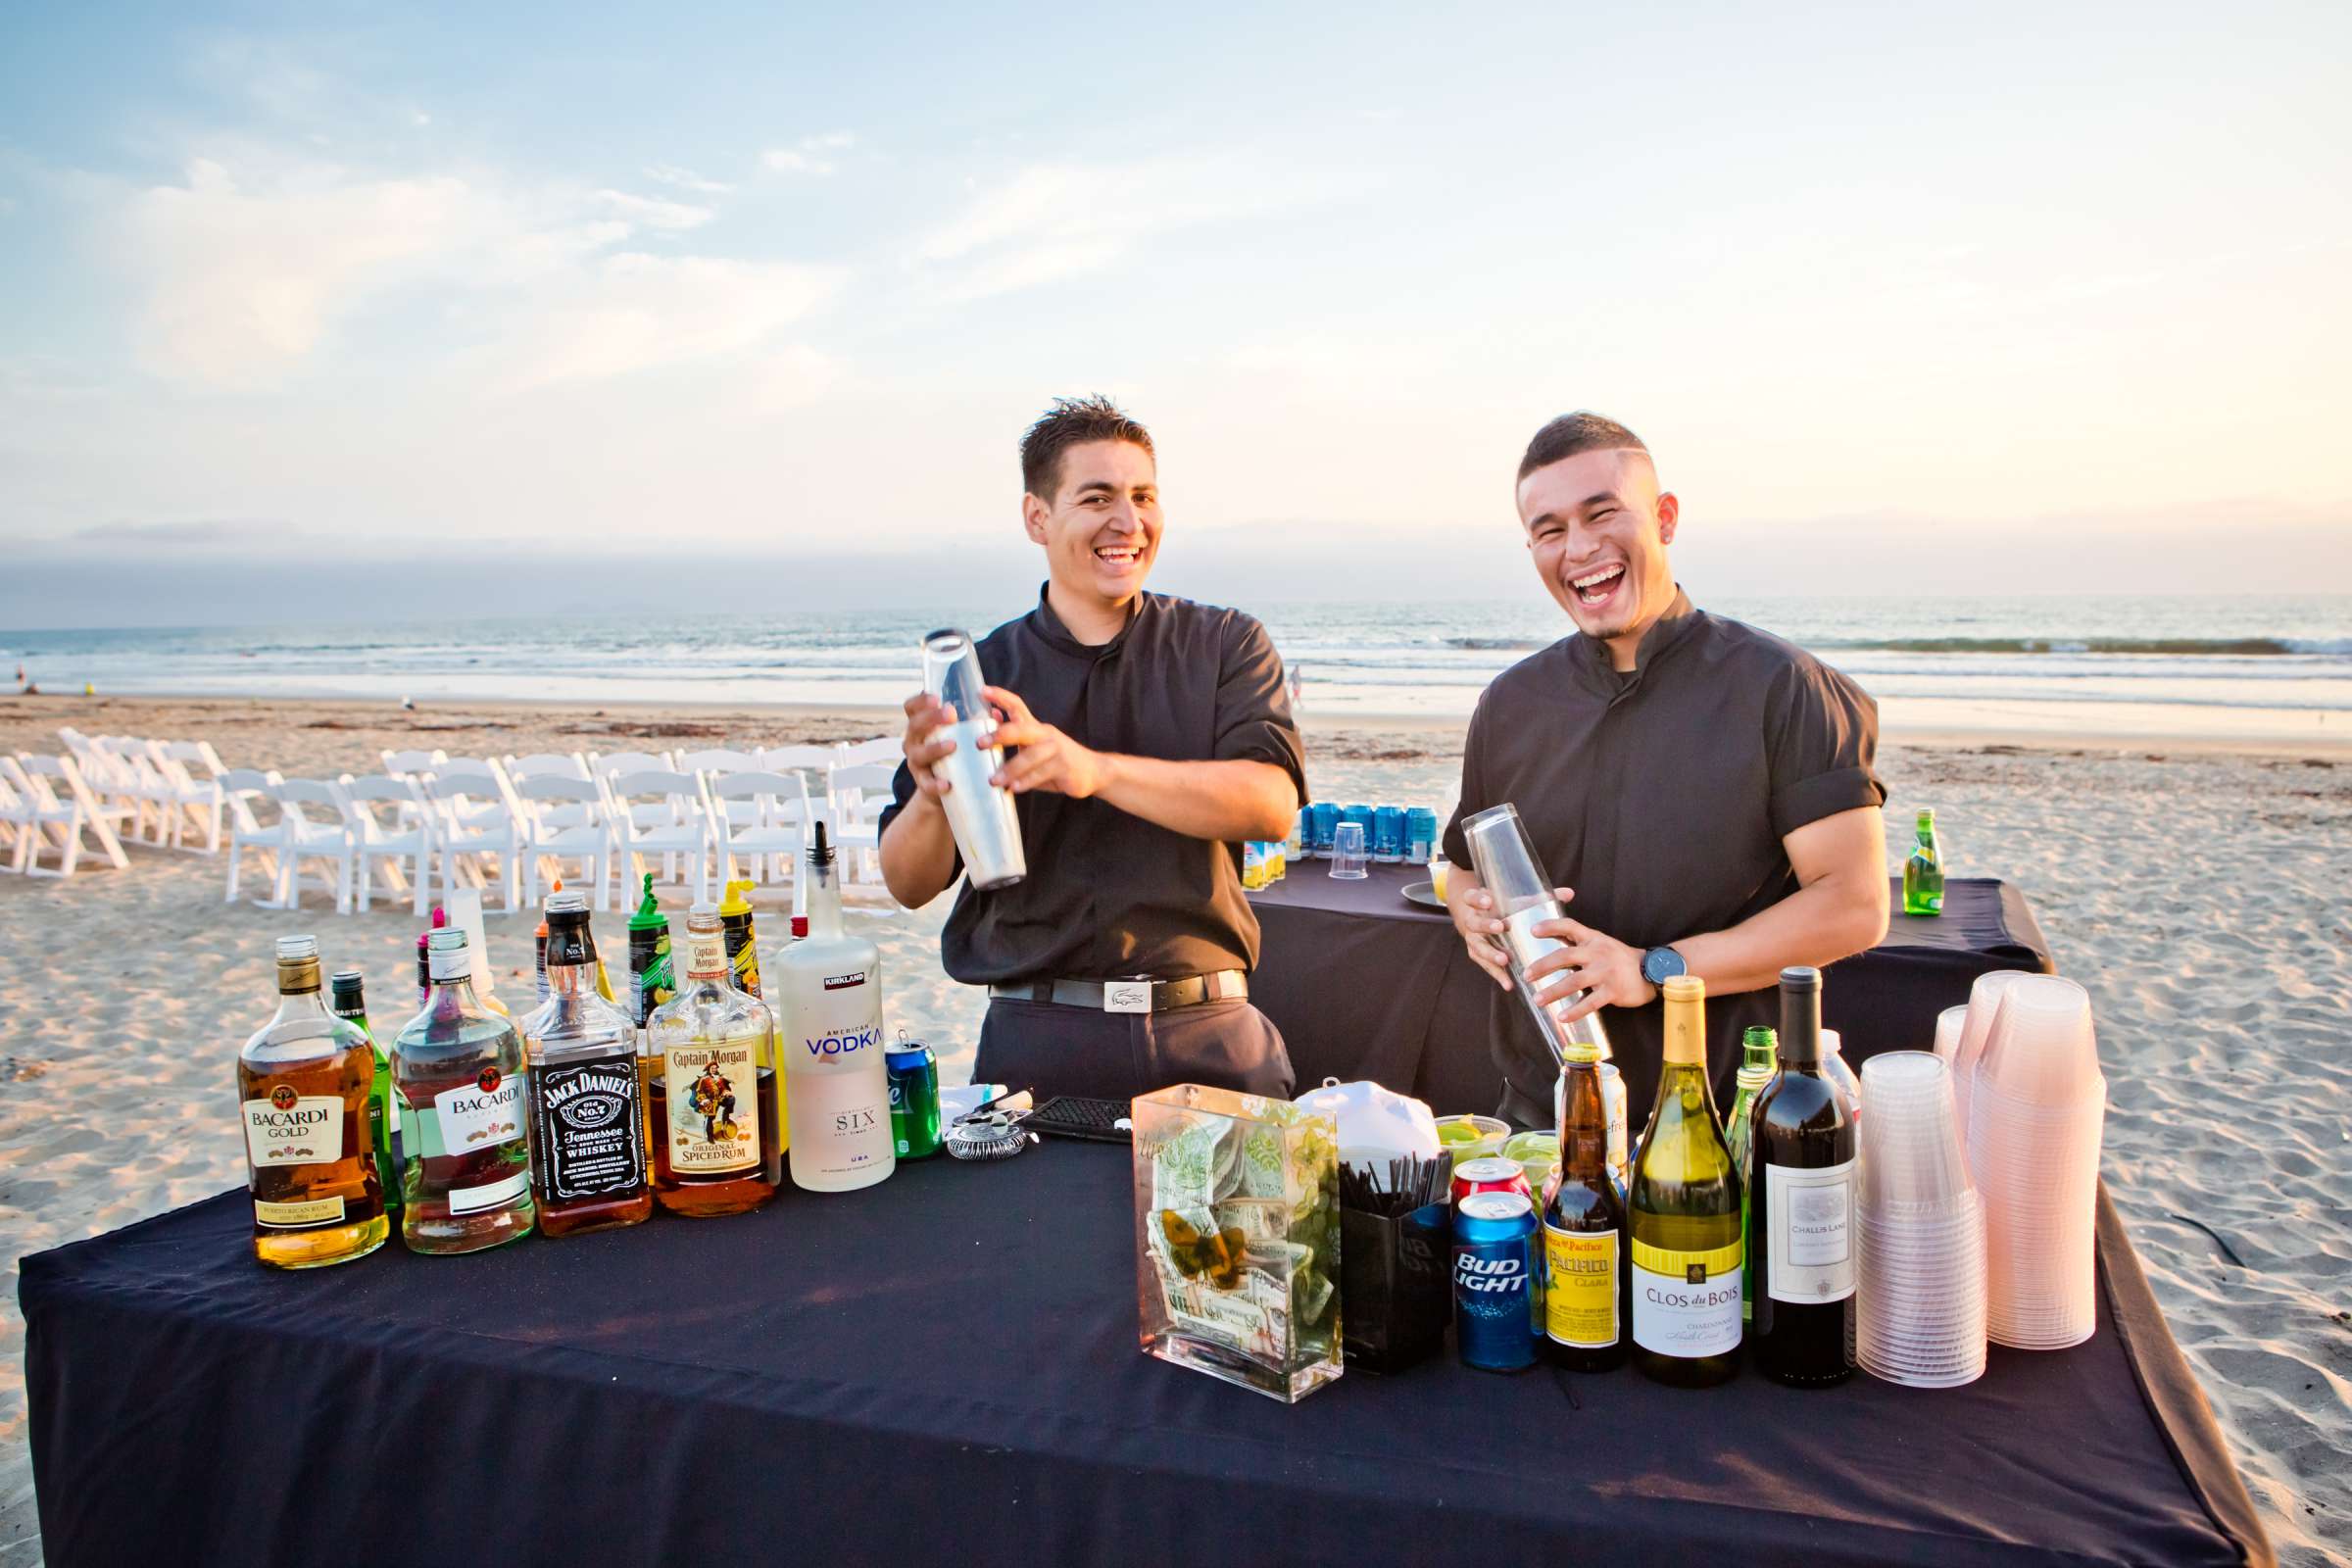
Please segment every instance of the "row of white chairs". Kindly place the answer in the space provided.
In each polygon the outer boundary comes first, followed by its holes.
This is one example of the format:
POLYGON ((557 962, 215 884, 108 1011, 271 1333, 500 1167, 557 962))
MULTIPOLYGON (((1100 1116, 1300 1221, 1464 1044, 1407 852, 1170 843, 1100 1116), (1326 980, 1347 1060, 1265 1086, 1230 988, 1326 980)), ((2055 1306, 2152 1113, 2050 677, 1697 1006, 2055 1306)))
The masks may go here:
POLYGON ((663 883, 690 882, 697 900, 710 897, 712 881, 741 873, 771 883, 791 880, 814 820, 823 819, 858 878, 878 883, 878 816, 890 797, 891 766, 874 762, 844 762, 842 747, 756 753, 719 751, 452 759, 439 752, 385 752, 381 775, 307 781, 250 770, 230 770, 220 777, 231 841, 226 899, 237 900, 248 855, 260 858, 270 869, 270 906, 290 906, 300 900, 305 868, 325 861, 338 911, 368 908, 379 873, 423 914, 433 888, 499 886, 509 911, 537 904, 546 872, 571 876, 599 909, 611 907, 612 883, 619 880, 624 901, 636 874, 657 869, 663 883), (824 769, 814 794, 796 766, 824 769))
POLYGON ((225 769, 210 743, 122 736, 87 736, 70 726, 59 732, 91 793, 107 807, 111 819, 128 818, 128 836, 151 846, 217 855, 222 829, 218 779, 225 769))
POLYGON ((122 870, 128 865, 118 829, 131 822, 132 807, 106 799, 93 787, 73 753, 48 757, 23 752, 0 756, 0 850, 6 851, 5 870, 36 877, 72 876, 86 850, 122 870), (43 857, 54 852, 56 866, 42 865, 43 857))

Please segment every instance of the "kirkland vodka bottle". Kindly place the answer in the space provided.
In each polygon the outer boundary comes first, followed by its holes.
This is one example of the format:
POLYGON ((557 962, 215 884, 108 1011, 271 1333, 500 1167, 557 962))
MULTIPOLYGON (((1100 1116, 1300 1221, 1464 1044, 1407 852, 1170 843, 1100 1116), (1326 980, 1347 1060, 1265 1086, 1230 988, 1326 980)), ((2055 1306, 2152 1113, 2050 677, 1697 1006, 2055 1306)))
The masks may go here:
POLYGON ((821 821, 815 824, 805 869, 808 934, 786 949, 780 959, 790 1168, 795 1184, 809 1191, 844 1192, 874 1185, 894 1172, 896 1159, 885 1055, 878 951, 871 942, 845 934, 833 853, 821 821))
POLYGON ((522 1040, 510 1019, 484 1005, 474 993, 474 961, 462 926, 432 931, 428 941, 432 987, 424 1007, 401 1029, 393 1047, 392 1085, 401 1117, 404 1167, 402 1228, 404 1242, 415 1252, 453 1253, 478 1250, 528 1235, 537 1217, 529 1181, 525 1057, 522 1040))

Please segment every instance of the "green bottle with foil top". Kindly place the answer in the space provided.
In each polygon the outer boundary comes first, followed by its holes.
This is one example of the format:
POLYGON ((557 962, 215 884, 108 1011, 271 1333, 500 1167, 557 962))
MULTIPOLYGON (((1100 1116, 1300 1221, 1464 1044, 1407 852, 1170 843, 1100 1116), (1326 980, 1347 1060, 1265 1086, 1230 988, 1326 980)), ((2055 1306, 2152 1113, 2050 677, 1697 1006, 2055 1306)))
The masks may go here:
MULTIPOLYGON (((1744 1259, 1752 1230, 1747 1196, 1752 1151, 1752 1129, 1748 1112, 1757 1094, 1769 1083, 1777 1068, 1777 1037, 1773 1027, 1752 1025, 1742 1033, 1742 1060, 1736 1077, 1736 1094, 1726 1120, 1726 1138, 1740 1181, 1742 1252, 1744 1259)), ((1743 1263, 1741 1299, 1743 1324, 1752 1321, 1752 1272, 1743 1263)))
POLYGON ((398 1111, 391 1103, 390 1079, 390 1054, 366 1012, 363 972, 354 968, 338 971, 331 977, 331 1011, 368 1033, 376 1057, 369 1102, 369 1143, 382 1180, 386 1210, 397 1210, 400 1200, 400 1164, 395 1152, 398 1111))
POLYGON ((1921 917, 1940 915, 1945 891, 1943 858, 1932 808, 1918 811, 1915 842, 1904 865, 1903 882, 1904 913, 1921 917))
POLYGON ((644 874, 642 903, 628 921, 630 988, 629 1013, 636 1027, 643 1030, 653 1010, 673 998, 677 992, 669 920, 661 910, 653 889, 654 877, 651 872, 644 874))

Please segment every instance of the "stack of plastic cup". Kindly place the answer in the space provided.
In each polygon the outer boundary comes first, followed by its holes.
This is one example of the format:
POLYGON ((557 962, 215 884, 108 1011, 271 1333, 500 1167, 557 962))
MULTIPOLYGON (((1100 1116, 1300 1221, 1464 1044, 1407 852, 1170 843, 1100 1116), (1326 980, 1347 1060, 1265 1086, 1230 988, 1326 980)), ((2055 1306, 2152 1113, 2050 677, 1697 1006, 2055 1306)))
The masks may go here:
POLYGON ((1985 1366, 1987 1292, 1984 1210, 1972 1185, 1957 1127, 1949 1068, 1930 1052, 1892 1052, 1866 1060, 1860 1076, 1870 1113, 1860 1121, 1856 1224, 1857 1259, 1856 1359, 1865 1370, 1886 1381, 1921 1388, 1952 1388, 1980 1378, 1985 1366))
POLYGON ((1961 1033, 1950 1063, 1961 1136, 1965 1145, 1968 1131, 1975 1065, 1988 1038, 1999 1000, 2008 987, 2030 976, 2028 971, 1997 971, 1980 975, 1973 984, 1961 1033))
POLYGON ((2082 987, 2061 977, 2034 975, 2007 987, 1976 1066, 1967 1138, 1970 1167, 1985 1202, 1989 1334, 1994 1342, 2016 1348, 2058 1349, 2088 1340, 2095 1328, 2094 1228, 2105 1100, 2089 1002, 2082 987))
POLYGON ((1945 1009, 1938 1014, 1936 1027, 1934 1053, 1948 1065, 1954 1063, 1969 1010, 1966 1004, 1945 1009))

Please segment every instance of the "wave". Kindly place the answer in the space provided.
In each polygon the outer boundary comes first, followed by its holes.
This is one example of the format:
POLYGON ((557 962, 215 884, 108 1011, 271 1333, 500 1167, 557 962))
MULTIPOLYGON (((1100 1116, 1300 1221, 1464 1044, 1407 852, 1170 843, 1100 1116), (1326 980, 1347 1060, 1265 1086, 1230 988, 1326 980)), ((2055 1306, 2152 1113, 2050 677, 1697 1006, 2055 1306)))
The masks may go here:
POLYGON ((1933 654, 2124 655, 2196 657, 2352 656, 2352 639, 2302 639, 2260 637, 2223 638, 2171 638, 2057 637, 2013 638, 1931 637, 1906 639, 1867 638, 1817 638, 1806 641, 1809 647, 1933 654))
POLYGON ((1526 639, 1463 636, 1442 638, 1444 646, 1465 651, 1488 652, 1523 652, 1534 651, 1550 646, 1549 642, 1526 639))

